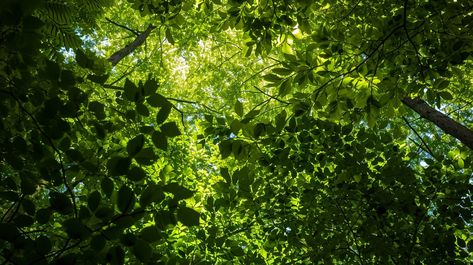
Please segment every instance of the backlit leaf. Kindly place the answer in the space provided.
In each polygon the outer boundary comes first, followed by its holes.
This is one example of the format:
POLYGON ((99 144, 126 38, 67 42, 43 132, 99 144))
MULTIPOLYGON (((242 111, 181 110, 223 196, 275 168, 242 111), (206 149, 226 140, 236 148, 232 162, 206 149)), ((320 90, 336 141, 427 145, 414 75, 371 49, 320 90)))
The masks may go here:
POLYGON ((117 206, 120 212, 124 213, 129 211, 134 208, 135 199, 135 195, 133 191, 129 186, 123 185, 119 190, 117 194, 117 206))
POLYGON ((199 224, 200 215, 198 212, 191 208, 185 207, 179 207, 177 211, 177 217, 179 221, 183 224, 187 226, 198 226, 199 224))

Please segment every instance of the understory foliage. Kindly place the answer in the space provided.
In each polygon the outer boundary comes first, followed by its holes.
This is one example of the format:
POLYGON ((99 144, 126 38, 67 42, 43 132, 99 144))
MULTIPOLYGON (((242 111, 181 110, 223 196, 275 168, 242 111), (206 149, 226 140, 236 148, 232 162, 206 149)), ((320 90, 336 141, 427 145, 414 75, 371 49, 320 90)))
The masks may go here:
POLYGON ((473 260, 472 210, 472 151, 465 143, 471 141, 472 103, 473 2, 467 0, 447 1, 241 0, 2 0, 0 6, 0 264, 451 264, 471 264, 473 260), (404 102, 415 99, 423 104, 425 112, 404 102), (453 132, 464 127, 461 136, 453 132))

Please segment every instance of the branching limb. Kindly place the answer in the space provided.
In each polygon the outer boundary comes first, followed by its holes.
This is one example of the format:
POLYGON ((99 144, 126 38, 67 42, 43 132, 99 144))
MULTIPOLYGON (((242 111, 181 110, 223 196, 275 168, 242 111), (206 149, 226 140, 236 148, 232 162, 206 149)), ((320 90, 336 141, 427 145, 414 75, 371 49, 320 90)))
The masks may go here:
POLYGON ((73 191, 69 185, 67 181, 65 171, 62 154, 59 150, 55 145, 53 141, 46 133, 41 127, 41 126, 37 120, 23 105, 20 99, 12 92, 6 91, 1 89, 0 92, 4 93, 10 96, 17 102, 20 109, 29 116, 38 130, 44 137, 50 146, 58 156, 59 161, 64 185, 65 185, 66 189, 70 196, 73 204, 75 218, 78 216, 77 206, 75 200, 75 195, 73 191))
POLYGON ((114 25, 124 29, 131 32, 132 33, 137 36, 138 36, 142 33, 141 32, 134 30, 124 25, 118 23, 106 17, 105 16, 105 20, 106 20, 110 23, 114 25))
MULTIPOLYGON (((427 152, 434 158, 436 158, 436 157, 430 148, 417 131, 415 130, 407 119, 408 118, 402 117, 406 124, 416 135, 421 141, 422 143, 425 147, 427 152)), ((422 148, 422 149, 426 150, 423 148, 422 148)))
POLYGON ((260 89, 256 86, 254 86, 254 88, 264 95, 281 103, 288 105, 292 104, 288 102, 280 99, 267 93, 260 89))
POLYGON ((130 43, 123 48, 111 55, 108 59, 112 64, 114 66, 124 58, 131 53, 138 47, 142 45, 150 34, 150 33, 157 27, 150 24, 145 31, 138 35, 133 42, 130 43))

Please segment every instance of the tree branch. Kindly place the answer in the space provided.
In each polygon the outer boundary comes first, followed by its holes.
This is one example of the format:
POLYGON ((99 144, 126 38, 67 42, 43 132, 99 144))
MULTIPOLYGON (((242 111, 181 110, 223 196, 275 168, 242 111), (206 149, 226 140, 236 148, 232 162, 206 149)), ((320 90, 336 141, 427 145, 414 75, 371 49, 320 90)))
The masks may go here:
POLYGON ((124 58, 131 53, 138 47, 144 43, 147 38, 150 34, 156 27, 150 24, 145 31, 140 34, 136 37, 134 41, 127 45, 123 48, 111 55, 108 59, 112 64, 113 66, 117 64, 124 58))
MULTIPOLYGON (((405 122, 409 128, 413 131, 420 140, 427 150, 426 150, 433 158, 437 158, 436 157, 430 148, 417 131, 415 130, 407 119, 408 118, 402 117, 405 122)), ((422 149, 424 149, 423 147, 422 149)))
POLYGON ((106 17, 105 16, 105 20, 106 20, 110 23, 114 25, 124 29, 131 32, 132 33, 137 36, 141 35, 139 34, 141 33, 137 31, 130 28, 126 26, 113 21, 110 19, 106 17))
POLYGON ((429 106, 425 101, 419 98, 412 98, 406 97, 402 99, 403 104, 404 104, 413 110, 417 113, 422 117, 434 123, 438 127, 446 133, 461 141, 464 144, 473 150, 473 131, 446 115, 429 106))

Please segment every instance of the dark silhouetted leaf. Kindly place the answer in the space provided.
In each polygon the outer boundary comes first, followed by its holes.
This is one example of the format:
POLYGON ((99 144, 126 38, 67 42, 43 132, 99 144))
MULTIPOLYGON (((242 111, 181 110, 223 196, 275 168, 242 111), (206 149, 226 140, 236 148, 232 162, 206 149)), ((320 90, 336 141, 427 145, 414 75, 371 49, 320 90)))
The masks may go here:
POLYGON ((61 214, 68 214, 72 212, 73 208, 72 203, 70 199, 66 194, 62 193, 55 192, 51 192, 49 196, 49 200, 52 211, 53 210, 60 213, 61 214))
POLYGON ((132 157, 136 155, 142 149, 144 145, 145 138, 143 134, 140 134, 128 141, 127 146, 127 151, 130 157, 132 157))
POLYGON ((164 191, 172 193, 176 199, 180 200, 189 198, 193 196, 194 192, 182 186, 177 183, 170 183, 164 186, 164 191))
POLYGON ((50 239, 46 236, 42 235, 37 238, 34 243, 36 252, 41 255, 45 255, 51 251, 52 247, 52 243, 50 239))
POLYGON ((160 230, 155 226, 149 226, 144 228, 143 228, 140 233, 140 237, 148 242, 152 243, 157 241, 162 238, 162 236, 160 230))
POLYGON ((133 165, 129 171, 128 171, 127 175, 128 179, 129 179, 133 181, 140 181, 146 178, 147 174, 146 173, 141 167, 134 166, 133 165))
POLYGON ((161 132, 155 131, 152 136, 152 140, 155 147, 166 151, 168 147, 167 137, 162 133, 161 132))
POLYGON ((97 191, 92 191, 94 192, 90 193, 87 200, 89 209, 92 211, 95 211, 98 207, 100 203, 101 197, 100 193, 97 191))
POLYGON ((143 208, 144 207, 148 206, 151 202, 157 203, 161 202, 165 197, 164 192, 163 194, 162 188, 157 185, 153 183, 150 183, 143 191, 141 194, 140 200, 140 204, 143 208))
POLYGON ((90 246, 93 250, 98 251, 102 250, 105 246, 106 245, 106 241, 104 237, 101 235, 96 235, 92 237, 90 242, 90 246))
POLYGON ((129 186, 123 185, 119 190, 117 194, 117 206, 120 212, 124 213, 129 211, 134 208, 135 199, 135 195, 133 191, 129 186))
POLYGON ((106 259, 110 264, 115 265, 120 265, 124 264, 125 254, 125 253, 121 247, 119 246, 115 246, 111 248, 110 248, 106 255, 106 259))
POLYGON ((165 97, 158 93, 153 94, 147 98, 148 105, 149 104, 153 107, 163 107, 167 106, 171 104, 165 97))
POLYGON ((161 129, 161 132, 168 137, 173 137, 178 136, 181 134, 177 125, 175 122, 169 122, 164 124, 163 124, 160 129, 161 129))
POLYGON ((196 211, 193 209, 186 207, 179 207, 177 211, 177 217, 179 221, 183 224, 187 226, 198 226, 199 224, 200 214, 196 211))
POLYGON ((154 152, 152 148, 144 148, 137 154, 136 154, 134 158, 139 164, 144 165, 150 165, 154 163, 156 161, 157 157, 154 152))
POLYGON ((126 175, 128 171, 129 167, 131 163, 131 159, 128 157, 112 157, 107 163, 107 167, 111 176, 117 176, 126 175))
POLYGON ((241 117, 243 116, 244 112, 243 107, 243 103, 242 105, 241 101, 237 100, 234 107, 235 113, 241 117))
POLYGON ((85 239, 90 235, 91 231, 91 230, 82 223, 80 219, 73 218, 65 221, 64 221, 62 225, 64 229, 70 238, 75 239, 80 239, 84 240, 85 239))
POLYGON ((162 124, 168 117, 171 111, 172 107, 171 105, 168 105, 164 106, 158 111, 156 119, 157 124, 162 124))
POLYGON ((133 247, 133 251, 138 260, 139 260, 144 263, 146 263, 151 258, 152 254, 152 249, 149 244, 149 243, 144 240, 140 239, 137 239, 133 247))
POLYGON ((14 224, 10 223, 0 223, 0 239, 7 240, 5 241, 13 242, 19 235, 19 231, 17 227, 14 224))
POLYGON ((151 95, 155 93, 159 85, 157 81, 155 79, 151 78, 150 78, 146 80, 143 87, 145 95, 147 96, 151 95))
POLYGON ((102 179, 101 184, 101 188, 104 194, 108 197, 110 197, 112 194, 114 188, 114 184, 113 180, 107 177, 106 177, 102 179))

